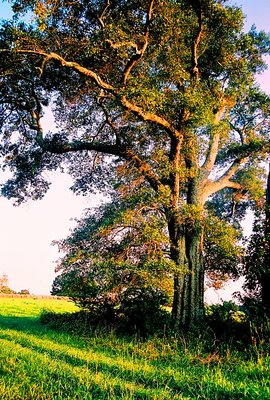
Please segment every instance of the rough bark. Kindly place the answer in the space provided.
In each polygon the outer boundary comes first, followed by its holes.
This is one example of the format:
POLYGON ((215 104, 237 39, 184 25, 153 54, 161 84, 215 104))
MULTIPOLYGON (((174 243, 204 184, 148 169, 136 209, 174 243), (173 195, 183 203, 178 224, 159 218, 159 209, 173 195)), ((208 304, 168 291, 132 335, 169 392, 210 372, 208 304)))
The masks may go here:
POLYGON ((185 236, 181 235, 179 239, 175 242, 177 243, 171 245, 171 257, 173 261, 177 264, 179 268, 179 272, 176 272, 174 278, 174 294, 172 312, 172 316, 173 328, 177 331, 182 328, 185 323, 183 318, 184 312, 184 304, 186 303, 183 298, 184 295, 186 295, 186 290, 184 290, 184 286, 187 284, 186 279, 187 274, 184 272, 186 267, 186 257, 185 236))
POLYGON ((198 326, 202 320, 204 315, 204 269, 202 253, 202 231, 200 227, 198 227, 198 231, 193 230, 180 235, 178 239, 177 247, 172 245, 171 252, 171 257, 176 262, 179 267, 179 272, 174 275, 174 295, 172 313, 173 328, 177 331, 180 329, 186 330, 190 330, 198 326))
POLYGON ((172 316, 174 329, 177 331, 180 329, 189 330, 199 326, 204 316, 204 268, 202 248, 203 238, 203 228, 201 220, 198 218, 202 209, 201 199, 203 190, 202 185, 202 179, 199 178, 199 170, 198 176, 191 181, 188 189, 187 204, 195 207, 199 210, 196 216, 191 215, 190 221, 186 221, 181 227, 181 221, 174 218, 170 221, 169 231, 171 242, 171 257, 179 267, 179 271, 174 278, 174 294, 172 316))
POLYGON ((188 329, 191 329, 198 326, 202 321, 204 314, 204 268, 202 252, 202 229, 199 225, 197 231, 196 227, 186 234, 186 251, 188 263, 188 272, 187 277, 184 278, 188 285, 184 285, 183 292, 183 298, 186 302, 182 305, 185 312, 182 318, 182 325, 188 329))

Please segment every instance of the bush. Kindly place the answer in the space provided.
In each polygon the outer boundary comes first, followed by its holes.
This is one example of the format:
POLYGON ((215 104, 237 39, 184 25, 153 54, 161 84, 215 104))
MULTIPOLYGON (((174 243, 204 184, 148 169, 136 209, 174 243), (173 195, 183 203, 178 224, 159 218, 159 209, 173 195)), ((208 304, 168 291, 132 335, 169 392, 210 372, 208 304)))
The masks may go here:
POLYGON ((226 342, 240 342, 245 344, 250 342, 249 324, 247 316, 242 307, 240 307, 231 301, 221 303, 217 304, 206 307, 206 321, 213 331, 216 337, 219 341, 226 342))
POLYGON ((116 333, 123 334, 137 334, 143 338, 156 333, 163 333, 166 326, 166 333, 170 324, 170 314, 161 307, 167 299, 163 292, 155 290, 151 288, 128 288, 125 292, 120 305, 115 307, 112 303, 103 301, 95 307, 91 307, 91 311, 86 309, 75 313, 58 314, 44 310, 41 315, 40 322, 54 329, 58 329, 79 334, 87 334, 96 330, 108 331, 113 329, 116 333))
POLYGON ((232 302, 224 302, 223 304, 208 306, 206 309, 206 319, 216 338, 217 342, 234 344, 241 349, 248 347, 252 353, 257 354, 258 352, 267 353, 270 348, 270 318, 263 307, 261 302, 257 302, 253 299, 251 299, 240 306, 237 305, 232 302))
POLYGON ((156 289, 139 287, 140 288, 131 288, 127 289, 122 300, 120 309, 123 315, 122 325, 125 330, 132 333, 139 333, 143 336, 151 335, 158 332, 162 331, 170 325, 170 314, 161 307, 167 303, 167 297, 164 293, 156 289))

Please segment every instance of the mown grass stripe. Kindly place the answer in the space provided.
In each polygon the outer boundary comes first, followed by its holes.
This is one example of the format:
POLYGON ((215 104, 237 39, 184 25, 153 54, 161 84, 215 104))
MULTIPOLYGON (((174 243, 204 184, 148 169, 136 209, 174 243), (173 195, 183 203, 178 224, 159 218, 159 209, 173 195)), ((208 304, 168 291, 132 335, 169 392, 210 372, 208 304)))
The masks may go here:
POLYGON ((216 356, 204 351, 201 340, 189 347, 179 339, 154 338, 144 341, 116 337, 113 333, 100 335, 92 333, 82 338, 63 332, 56 332, 38 323, 38 304, 36 299, 35 304, 28 307, 27 316, 20 317, 19 309, 24 307, 24 303, 17 302, 17 317, 10 315, 10 303, 6 310, 3 302, 0 319, 0 400, 73 400, 132 399, 167 400, 171 399, 192 400, 201 399, 210 400, 263 400, 270 399, 269 379, 270 359, 264 351, 258 350, 255 358, 240 352, 231 351, 216 356))
POLYGON ((133 398, 137 398, 137 395, 146 396, 150 399, 160 398, 169 399, 169 394, 162 389, 150 389, 145 387, 137 382, 127 382, 112 372, 95 370, 87 368, 87 366, 77 366, 71 365, 63 360, 59 361, 51 358, 49 354, 44 354, 36 353, 35 349, 30 349, 5 339, 0 340, 2 350, 1 355, 2 373, 10 375, 8 381, 12 386, 12 381, 23 374, 25 378, 21 383, 17 384, 17 388, 22 389, 26 386, 32 389, 36 387, 38 382, 43 382, 43 386, 51 392, 56 393, 52 387, 55 383, 61 387, 61 395, 69 396, 64 398, 72 398, 64 389, 68 382, 69 391, 71 386, 84 393, 92 391, 100 391, 101 398, 109 398, 108 393, 114 396, 119 396, 118 392, 120 391, 133 398), (16 369, 19 362, 20 370, 16 369), (8 352, 2 351, 6 348, 8 352))

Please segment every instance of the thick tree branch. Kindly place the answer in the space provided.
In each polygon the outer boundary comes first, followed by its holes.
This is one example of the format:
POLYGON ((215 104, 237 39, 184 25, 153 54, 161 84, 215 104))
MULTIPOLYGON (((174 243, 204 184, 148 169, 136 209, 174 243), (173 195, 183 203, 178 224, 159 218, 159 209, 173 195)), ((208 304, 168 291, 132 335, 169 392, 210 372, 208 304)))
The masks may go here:
POLYGON ((141 175, 145 176, 145 177, 155 191, 157 191, 161 185, 161 183, 158 177, 154 172, 150 165, 131 150, 127 150, 123 152, 122 151, 122 156, 127 160, 128 160, 132 161, 133 165, 137 168, 141 175))
MULTIPOLYGON (((219 146, 220 136, 220 132, 221 131, 217 130, 212 137, 210 142, 209 145, 208 152, 204 163, 202 167, 202 170, 207 173, 207 177, 208 176, 212 170, 215 163, 218 152, 219 146)), ((227 107, 227 103, 223 103, 225 104, 222 104, 215 116, 213 126, 217 126, 221 120, 227 107)))
POLYGON ((157 124, 163 127, 171 136, 172 137, 178 138, 180 140, 184 139, 182 133, 171 125, 165 118, 161 117, 156 114, 145 111, 140 107, 139 107, 128 100, 127 100, 126 96, 122 96, 121 101, 123 106, 128 110, 139 116, 145 121, 149 121, 157 124))
POLYGON ((117 156, 131 162, 136 168, 142 176, 144 176, 154 190, 157 191, 161 184, 159 179, 149 164, 130 149, 126 149, 120 142, 117 128, 111 120, 105 108, 103 108, 106 118, 105 123, 108 123, 116 134, 116 144, 109 144, 91 141, 92 142, 77 140, 70 142, 62 142, 60 139, 57 143, 53 140, 47 140, 43 138, 43 131, 41 122, 42 112, 41 105, 36 95, 33 90, 33 95, 36 101, 37 107, 37 112, 33 109, 29 110, 32 118, 31 123, 28 123, 29 127, 37 132, 36 140, 38 144, 44 152, 49 152, 55 154, 64 154, 69 152, 86 151, 94 151, 99 153, 117 156))
POLYGON ((93 151, 105 154, 117 156, 129 161, 134 165, 142 176, 144 176, 154 190, 157 191, 161 184, 158 177, 154 172, 149 164, 130 149, 125 149, 120 146, 116 145, 97 142, 86 142, 82 141, 64 142, 66 143, 61 142, 57 143, 49 141, 44 140, 40 144, 44 151, 47 151, 54 154, 64 154, 69 152, 86 151, 93 151))
POLYGON ((215 163, 219 147, 220 137, 220 132, 215 132, 215 133, 212 137, 210 142, 207 156, 205 161, 202 167, 203 171, 207 172, 207 175, 209 175, 215 163))
POLYGON ((104 21, 103 20, 104 17, 107 11, 110 6, 110 0, 106 0, 106 2, 101 14, 98 18, 98 20, 100 24, 102 29, 104 29, 105 25, 104 21))
MULTIPOLYGON (((44 61, 46 62, 53 60, 60 62, 61 65, 72 69, 83 75, 88 77, 97 84, 98 87, 109 92, 115 93, 116 91, 114 87, 104 81, 98 74, 91 70, 82 66, 76 62, 67 61, 59 55, 55 53, 47 53, 41 50, 19 49, 16 50, 17 53, 28 54, 38 55, 44 57, 44 61)), ((2 49, 1 52, 10 52, 10 50, 2 49)), ((44 68, 44 63, 43 61, 42 68, 44 68)))
POLYGON ((151 0, 149 6, 147 14, 145 29, 144 39, 144 43, 141 49, 137 49, 136 54, 133 55, 128 62, 126 66, 124 71, 122 80, 124 84, 125 85, 131 71, 134 67, 142 58, 147 48, 149 41, 150 23, 152 16, 154 1, 155 0, 151 0))
MULTIPOLYGON (((16 51, 17 53, 30 54, 41 56, 45 58, 46 62, 53 60, 60 62, 63 67, 71 68, 81 74, 90 78, 99 88, 103 90, 111 93, 116 96, 120 98, 120 102, 125 109, 132 112, 138 116, 145 121, 149 121, 157 124, 164 128, 171 135, 178 138, 178 139, 182 139, 182 134, 172 125, 164 118, 157 115, 157 114, 144 111, 142 108, 131 102, 127 99, 125 95, 119 95, 118 90, 114 87, 103 80, 98 74, 91 70, 82 66, 75 62, 66 61, 64 58, 55 53, 46 53, 41 50, 17 49, 16 51)), ((9 52, 10 50, 5 49, 0 52, 9 52)))
POLYGON ((231 166, 220 178, 215 181, 208 180, 203 189, 203 204, 204 204, 208 197, 221 190, 227 187, 227 188, 242 189, 242 185, 238 183, 239 182, 231 181, 231 179, 238 170, 240 166, 246 162, 247 162, 248 158, 243 158, 239 159, 236 159, 231 166))
POLYGON ((192 65, 193 63, 192 71, 192 75, 197 81, 199 78, 198 58, 198 47, 202 36, 203 30, 203 15, 202 10, 201 1, 199 0, 198 10, 196 10, 196 13, 198 17, 199 26, 199 30, 193 45, 192 52, 192 65))

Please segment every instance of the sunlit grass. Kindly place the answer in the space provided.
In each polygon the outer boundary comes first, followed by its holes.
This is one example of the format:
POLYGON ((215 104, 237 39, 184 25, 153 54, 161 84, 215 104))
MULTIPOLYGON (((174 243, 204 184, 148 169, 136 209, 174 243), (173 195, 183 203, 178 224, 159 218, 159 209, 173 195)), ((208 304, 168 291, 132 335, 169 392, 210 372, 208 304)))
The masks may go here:
POLYGON ((46 298, 38 297, 0 297, 0 316, 3 317, 11 316, 14 317, 29 317, 33 318, 38 317, 43 309, 58 312, 73 312, 79 310, 72 301, 65 299, 46 298))
POLYGON ((143 341, 116 337, 113 333, 105 335, 90 334, 84 338, 50 330, 38 322, 38 316, 44 307, 56 312, 71 311, 74 306, 68 301, 40 299, 0 299, 1 308, 0 317, 0 400, 11 400, 120 399, 154 399, 158 400, 181 399, 209 399, 214 400, 233 399, 262 399, 270 399, 269 378, 270 361, 268 356, 253 357, 237 352, 227 350, 220 354, 202 351, 201 338, 191 348, 180 338, 155 338, 143 341))

